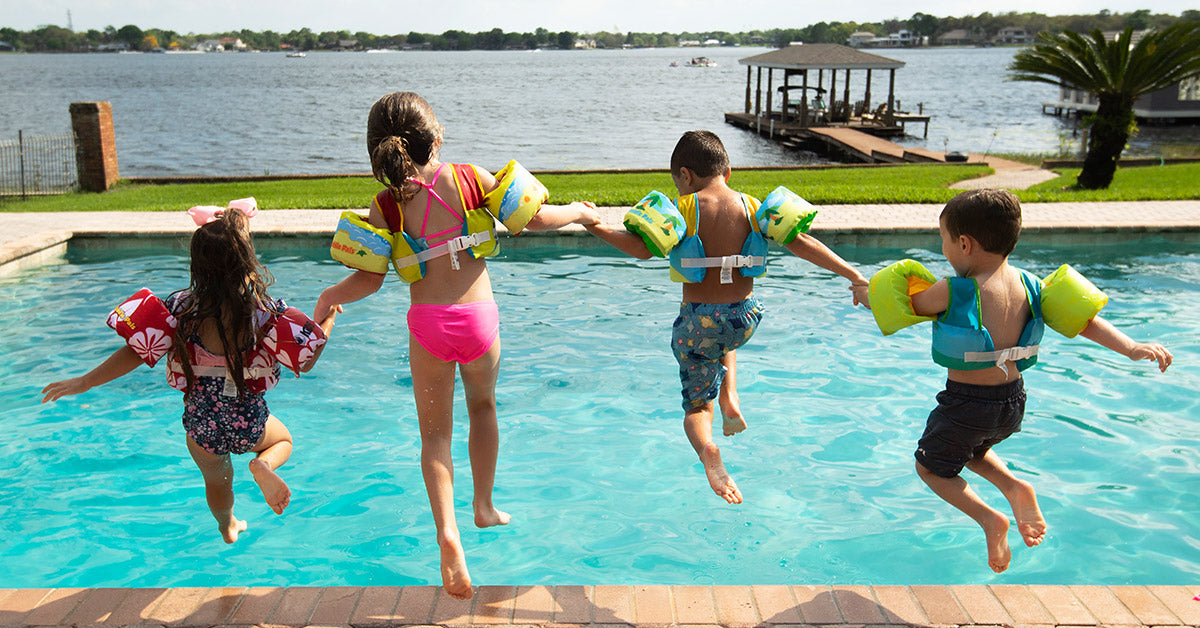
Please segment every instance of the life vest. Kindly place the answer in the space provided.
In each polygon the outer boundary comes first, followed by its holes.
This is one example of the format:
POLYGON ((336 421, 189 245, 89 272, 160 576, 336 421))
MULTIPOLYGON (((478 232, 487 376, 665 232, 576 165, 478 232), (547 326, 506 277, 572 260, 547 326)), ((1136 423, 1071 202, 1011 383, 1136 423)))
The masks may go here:
POLYGON ((740 254, 715 257, 706 257, 703 243, 699 234, 698 194, 678 198, 677 205, 685 226, 684 235, 669 254, 670 266, 670 276, 673 281, 685 283, 698 283, 704 280, 708 268, 721 268, 721 283, 733 283, 732 271, 736 267, 742 276, 748 278, 764 275, 768 244, 754 215, 759 206, 759 200, 745 194, 740 194, 744 212, 752 230, 744 242, 740 254))
POLYGON ((453 175, 465 215, 460 236, 451 239, 432 247, 427 246, 424 238, 413 238, 404 232, 403 214, 389 190, 384 190, 377 194, 373 202, 383 216, 393 236, 391 258, 396 271, 405 282, 412 283, 424 277, 426 261, 445 255, 451 255, 451 268, 457 271, 460 267, 457 256, 458 251, 465 251, 476 259, 494 255, 498 249, 494 218, 487 211, 476 171, 472 165, 447 164, 452 167, 453 175))
POLYGON ((1036 363, 1039 344, 1044 333, 1045 325, 1042 313, 1042 282, 1029 272, 1019 269, 1031 316, 1023 329, 1016 346, 996 351, 991 335, 982 323, 978 285, 974 278, 948 277, 950 295, 946 311, 933 322, 932 357, 938 365, 957 370, 982 370, 995 366, 1007 373, 1007 361, 1014 360, 1019 371, 1023 371, 1036 363))

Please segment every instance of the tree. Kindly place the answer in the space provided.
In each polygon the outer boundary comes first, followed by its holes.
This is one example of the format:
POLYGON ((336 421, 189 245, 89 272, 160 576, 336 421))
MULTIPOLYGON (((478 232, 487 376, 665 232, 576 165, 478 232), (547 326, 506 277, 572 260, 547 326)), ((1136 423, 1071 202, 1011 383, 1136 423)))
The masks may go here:
POLYGON ((1069 31, 1054 35, 1042 32, 1034 45, 1019 52, 1009 67, 1011 80, 1028 81, 1070 86, 1094 94, 1099 100, 1098 110, 1086 120, 1090 130, 1086 158, 1075 185, 1084 189, 1101 189, 1110 185, 1119 159, 1130 134, 1136 130, 1133 102, 1142 95, 1168 87, 1186 78, 1200 74, 1200 22, 1180 22, 1165 29, 1148 33, 1134 44, 1132 28, 1127 28, 1110 42, 1098 28, 1086 36, 1069 31))
POLYGON ((125 25, 115 32, 115 36, 117 40, 125 43, 131 48, 135 49, 141 44, 144 34, 142 30, 135 25, 125 25))

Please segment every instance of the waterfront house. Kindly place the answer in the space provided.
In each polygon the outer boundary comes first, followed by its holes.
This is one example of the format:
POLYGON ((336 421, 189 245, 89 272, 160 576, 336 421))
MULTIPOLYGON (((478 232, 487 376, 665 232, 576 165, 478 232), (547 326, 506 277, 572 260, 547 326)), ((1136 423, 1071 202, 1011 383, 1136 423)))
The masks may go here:
POLYGON ((1033 42, 1034 37, 1028 34, 1024 28, 1015 26, 1006 26, 1000 30, 998 34, 991 39, 992 43, 998 45, 1026 45, 1033 42))
POLYGON ((3 41, 0 41, 0 51, 5 52, 10 52, 15 51, 15 47, 7 42, 3 41))
POLYGON ((854 48, 864 47, 874 40, 876 36, 875 33, 864 31, 858 31, 850 34, 846 44, 854 48))
MULTIPOLYGON (((1200 76, 1195 76, 1168 87, 1139 97, 1134 103, 1133 113, 1138 120, 1146 122, 1172 123, 1178 121, 1200 121, 1200 76)), ((1095 112, 1098 107, 1098 99, 1092 94, 1075 88, 1069 85, 1061 85, 1057 100, 1042 102, 1042 113, 1060 116, 1067 115, 1077 116, 1095 112)), ((1134 32, 1131 44, 1135 45, 1149 30, 1134 32)), ((1113 41, 1119 33, 1115 31, 1103 33, 1109 41, 1113 41)))
POLYGON ((974 45, 978 39, 965 29, 954 29, 943 34, 937 37, 937 42, 941 45, 953 46, 956 45, 974 45))

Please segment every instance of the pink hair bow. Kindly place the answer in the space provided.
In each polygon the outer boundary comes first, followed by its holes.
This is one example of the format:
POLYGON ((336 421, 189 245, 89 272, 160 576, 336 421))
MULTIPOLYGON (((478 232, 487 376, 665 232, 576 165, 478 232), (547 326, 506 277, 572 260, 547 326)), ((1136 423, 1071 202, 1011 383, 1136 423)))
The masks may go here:
POLYGON ((248 218, 255 216, 258 211, 257 203, 254 197, 234 200, 229 202, 228 206, 224 208, 216 206, 195 206, 186 211, 198 227, 215 220, 222 213, 227 209, 235 209, 239 210, 248 218))

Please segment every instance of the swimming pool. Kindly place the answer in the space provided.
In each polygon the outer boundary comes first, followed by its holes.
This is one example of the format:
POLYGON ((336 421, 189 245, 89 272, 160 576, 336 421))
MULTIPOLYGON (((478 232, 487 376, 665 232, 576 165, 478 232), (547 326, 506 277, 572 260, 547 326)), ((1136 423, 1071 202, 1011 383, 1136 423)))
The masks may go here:
MULTIPOLYGON (((1042 363, 1025 374, 1031 398, 1024 431, 997 448, 1003 458, 1036 486, 1051 531, 1044 546, 1026 549, 1013 532, 1013 566, 1000 576, 987 569, 982 534, 974 523, 936 498, 913 473, 912 450, 944 375, 928 358, 928 327, 882 339, 866 310, 852 308, 843 281, 775 250, 769 274, 757 284, 768 313, 753 341, 739 352, 739 387, 750 430, 719 444, 747 502, 732 508, 713 496, 682 433, 676 366, 666 345, 679 294, 660 260, 643 262, 590 251, 586 257, 558 249, 507 250, 490 267, 501 311, 504 348, 498 395, 502 439, 495 500, 515 517, 508 527, 477 530, 469 525, 465 408, 457 402, 458 513, 473 578, 477 584, 960 583, 1184 584, 1200 577, 1200 538, 1195 501, 1200 485, 1196 362, 1200 313, 1200 256, 1181 245, 1139 244, 1047 249, 1019 247, 1013 261, 1041 275, 1069 260, 1111 295, 1105 315, 1136 338, 1165 340, 1177 357, 1166 376, 1087 342, 1048 334, 1042 363)), ((66 262, 0 278, 0 326, 5 358, 0 375, 0 565, 0 587, 437 584, 438 554, 421 474, 403 315, 408 293, 394 277, 376 296, 348 307, 318 368, 303 379, 284 379, 268 401, 296 438, 296 451, 282 472, 294 494, 282 518, 270 513, 238 458, 237 512, 251 527, 233 547, 222 544, 204 503, 202 482, 183 445, 180 395, 164 385, 161 365, 55 404, 38 404, 44 383, 86 371, 120 345, 103 321, 110 308, 143 284, 162 294, 187 285, 186 258, 167 249, 110 252, 73 249, 66 262)), ((262 252, 278 281, 273 293, 308 311, 320 290, 346 273, 320 250, 262 252)), ((843 256, 869 269, 911 255, 942 274, 950 269, 933 250, 841 249, 843 256)), ((1001 496, 985 483, 971 481, 988 502, 999 505, 1001 496)))

